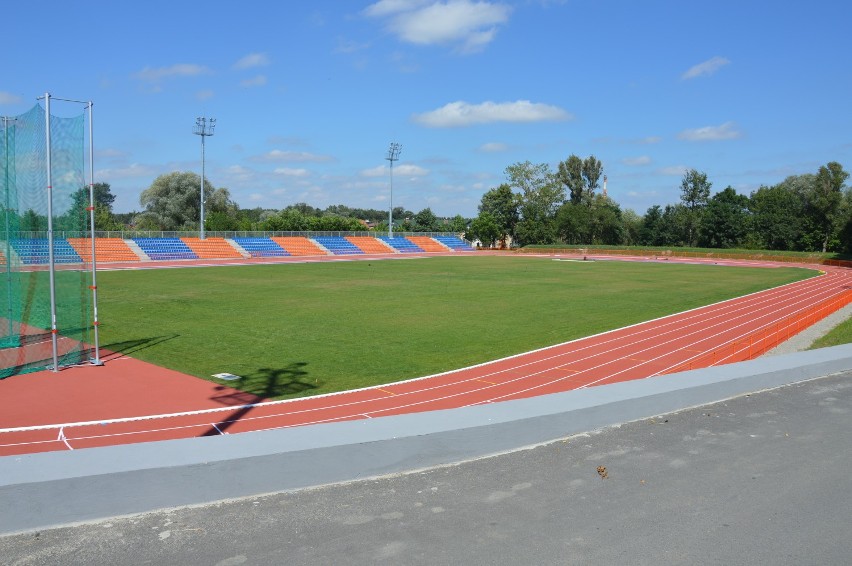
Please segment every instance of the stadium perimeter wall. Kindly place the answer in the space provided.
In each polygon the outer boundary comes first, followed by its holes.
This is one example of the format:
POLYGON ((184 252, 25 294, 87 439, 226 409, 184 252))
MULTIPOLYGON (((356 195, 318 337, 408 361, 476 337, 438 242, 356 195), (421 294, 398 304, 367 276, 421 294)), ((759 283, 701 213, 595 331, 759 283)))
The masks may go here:
POLYGON ((492 455, 609 426, 702 405, 744 394, 852 370, 852 344, 835 347, 758 359, 752 361, 514 401, 457 409, 240 434, 7 457, 0 458, 0 534, 9 534, 162 509, 400 473, 492 455))

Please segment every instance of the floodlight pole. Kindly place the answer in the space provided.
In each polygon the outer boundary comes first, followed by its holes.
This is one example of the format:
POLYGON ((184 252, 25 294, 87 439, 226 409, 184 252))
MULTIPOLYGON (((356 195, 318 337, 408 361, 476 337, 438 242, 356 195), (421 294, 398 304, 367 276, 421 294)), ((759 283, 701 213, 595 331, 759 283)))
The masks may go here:
POLYGON ((388 153, 385 159, 390 162, 390 196, 389 219, 389 224, 388 229, 390 238, 393 238, 393 215, 392 217, 393 209, 393 163, 399 159, 399 155, 401 151, 401 144, 392 141, 389 148, 388 153))
POLYGON ((214 135, 215 122, 215 118, 198 117, 193 132, 195 134, 201 136, 201 145, 202 167, 201 184, 200 207, 200 225, 199 236, 201 240, 205 240, 204 219, 204 206, 205 198, 204 194, 205 182, 205 137, 214 135))

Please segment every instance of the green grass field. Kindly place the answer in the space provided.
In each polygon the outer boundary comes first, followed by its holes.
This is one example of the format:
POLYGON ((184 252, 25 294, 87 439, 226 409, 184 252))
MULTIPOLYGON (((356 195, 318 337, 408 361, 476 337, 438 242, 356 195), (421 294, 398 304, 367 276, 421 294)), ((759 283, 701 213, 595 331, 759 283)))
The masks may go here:
POLYGON ((630 262, 573 262, 524 257, 467 256, 421 259, 105 272, 98 275, 102 345, 153 363, 207 379, 214 373, 227 372, 243 376, 236 387, 262 396, 284 398, 351 389, 450 370, 582 337, 810 277, 816 272, 797 268, 773 269, 630 262))

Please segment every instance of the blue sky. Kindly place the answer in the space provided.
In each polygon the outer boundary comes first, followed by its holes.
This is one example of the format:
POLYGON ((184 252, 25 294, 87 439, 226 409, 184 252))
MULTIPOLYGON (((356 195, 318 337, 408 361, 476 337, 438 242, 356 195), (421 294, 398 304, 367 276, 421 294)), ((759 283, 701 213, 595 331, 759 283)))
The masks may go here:
MULTIPOLYGON (((388 209, 390 187, 386 156, 390 142, 402 143, 401 159, 394 165, 393 204, 416 212, 428 206, 438 215, 475 216, 482 194, 505 180, 505 166, 522 161, 555 165, 573 153, 583 157, 593 154, 603 162, 611 198, 642 215, 650 205, 677 202, 682 171, 691 167, 707 173, 715 191, 730 186, 745 194, 790 175, 811 172, 833 159, 852 170, 852 52, 848 37, 852 6, 848 2, 730 1, 536 1, 414 0, 281 2, 156 0, 147 2, 43 2, 30 8, 19 2, 6 7, 0 85, 0 113, 13 116, 29 109, 41 95, 94 101, 96 181, 110 182, 119 213, 139 209, 139 194, 160 174, 182 169, 200 172, 200 138, 191 133, 197 116, 216 117, 215 135, 206 144, 207 178, 217 187, 227 187, 241 208, 280 208, 302 201, 322 208, 332 204, 388 209)), ((55 115, 79 113, 76 105, 53 102, 55 115)))

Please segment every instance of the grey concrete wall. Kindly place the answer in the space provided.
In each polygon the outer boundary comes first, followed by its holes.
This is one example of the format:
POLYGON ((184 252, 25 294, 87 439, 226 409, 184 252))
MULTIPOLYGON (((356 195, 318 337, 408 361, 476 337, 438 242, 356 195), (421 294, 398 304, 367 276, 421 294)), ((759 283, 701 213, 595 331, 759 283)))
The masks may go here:
POLYGON ((0 458, 0 534, 5 534, 173 507, 359 479, 445 464, 502 452, 590 430, 713 402, 750 392, 852 370, 852 345, 759 359, 753 361, 515 401, 458 409, 260 432, 0 458))

